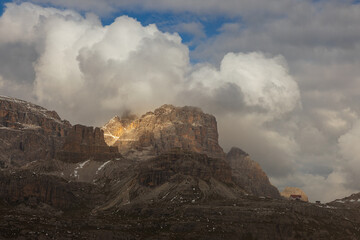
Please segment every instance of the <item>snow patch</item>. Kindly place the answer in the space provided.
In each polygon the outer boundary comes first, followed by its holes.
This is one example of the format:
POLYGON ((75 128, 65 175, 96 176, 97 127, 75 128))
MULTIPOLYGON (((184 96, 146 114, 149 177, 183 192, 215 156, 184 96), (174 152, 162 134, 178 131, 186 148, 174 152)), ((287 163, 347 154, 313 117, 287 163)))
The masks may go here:
POLYGON ((119 137, 112 135, 114 134, 108 133, 104 133, 104 136, 109 136, 115 139, 119 139, 119 137))
POLYGON ((78 170, 83 168, 90 160, 87 160, 81 163, 74 169, 74 173, 73 176, 79 179, 80 177, 78 173, 78 170))
POLYGON ((169 194, 170 192, 166 193, 162 198, 162 199, 166 198, 169 194))
POLYGON ((79 168, 83 168, 90 160, 91 159, 87 160, 84 162, 79 164, 79 168))
POLYGON ((97 175, 100 170, 101 172, 101 168, 102 169, 110 162, 112 161, 110 160, 106 162, 100 166, 96 172, 97 175))
POLYGON ((40 129, 41 127, 37 125, 30 124, 26 124, 22 123, 23 124, 19 123, 24 127, 22 128, 29 129, 40 129))

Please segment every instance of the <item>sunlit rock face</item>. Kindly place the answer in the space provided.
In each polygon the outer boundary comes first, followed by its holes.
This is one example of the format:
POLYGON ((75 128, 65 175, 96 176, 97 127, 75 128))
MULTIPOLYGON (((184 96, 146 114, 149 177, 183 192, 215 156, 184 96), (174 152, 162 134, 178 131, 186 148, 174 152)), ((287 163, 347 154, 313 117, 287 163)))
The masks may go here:
POLYGON ((295 187, 287 187, 281 192, 281 196, 285 197, 287 199, 292 200, 296 200, 297 198, 302 201, 308 202, 308 197, 305 193, 304 191, 299 188, 295 187))
POLYGON ((73 126, 65 140, 65 142, 61 150, 56 154, 56 158, 63 161, 70 162, 81 162, 85 160, 91 159, 96 160, 108 160, 118 158, 121 156, 118 152, 118 149, 115 147, 110 147, 105 143, 103 130, 99 128, 88 127, 80 125, 73 126))
POLYGON ((28 102, 12 98, 0 96, 0 168, 7 168, 20 167, 34 160, 41 160, 52 159, 55 155, 56 151, 62 147, 66 135, 71 126, 69 122, 62 120, 55 111, 50 111, 44 108, 28 102))
POLYGON ((226 156, 226 159, 229 163, 231 167, 233 176, 234 182, 245 189, 247 191, 257 196, 263 196, 275 198, 280 198, 280 194, 276 187, 271 184, 266 174, 262 169, 258 163, 252 160, 248 154, 239 148, 233 147, 226 156))
POLYGON ((103 128, 105 135, 105 139, 108 145, 117 146, 122 153, 127 153, 138 150, 154 155, 171 150, 175 148, 180 148, 187 151, 191 151, 199 153, 204 153, 210 157, 221 158, 226 157, 218 142, 217 122, 214 116, 203 113, 200 109, 193 107, 175 107, 171 105, 164 105, 153 112, 149 112, 138 118, 133 117, 129 118, 123 118, 115 117, 108 122, 103 128))

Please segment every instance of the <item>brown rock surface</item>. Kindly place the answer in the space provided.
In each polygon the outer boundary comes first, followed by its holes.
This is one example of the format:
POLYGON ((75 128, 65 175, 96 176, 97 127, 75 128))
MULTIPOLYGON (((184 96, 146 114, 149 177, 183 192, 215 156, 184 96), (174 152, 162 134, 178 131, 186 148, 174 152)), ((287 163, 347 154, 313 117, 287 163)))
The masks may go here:
POLYGON ((200 109, 192 107, 175 107, 171 105, 164 105, 153 112, 149 112, 139 118, 134 119, 130 119, 115 117, 108 122, 103 128, 106 138, 106 142, 110 145, 117 146, 120 152, 125 153, 135 149, 140 150, 146 150, 155 155, 168 151, 174 148, 179 148, 190 151, 207 154, 209 157, 224 158, 224 153, 218 142, 217 122, 214 116, 203 113, 200 109))
POLYGON ((236 183, 242 187, 247 191, 257 196, 268 196, 274 198, 280 198, 280 194, 276 187, 271 184, 266 174, 262 169, 258 163, 252 160, 248 154, 242 150, 238 148, 233 147, 226 156, 226 158, 229 163, 231 167, 234 181, 236 183))
POLYGON ((103 130, 99 128, 88 127, 81 125, 74 125, 69 132, 61 151, 57 152, 56 157, 58 159, 67 162, 73 162, 71 163, 81 162, 88 159, 91 159, 100 161, 113 159, 122 157, 121 155, 116 147, 110 147, 105 143, 103 130))
POLYGON ((50 111, 44 108, 34 104, 18 99, 0 96, 0 124, 6 127, 14 129, 22 129, 26 128, 31 129, 42 128, 45 133, 52 135, 65 136, 67 129, 72 125, 67 121, 63 121, 55 111, 50 111))
POLYGON ((98 208, 99 211, 121 208, 124 206, 130 206, 138 204, 147 204, 148 202, 168 204, 175 204, 195 203, 223 199, 236 199, 245 194, 245 190, 233 183, 231 176, 231 170, 225 159, 211 158, 203 154, 175 149, 171 151, 163 153, 158 156, 138 162, 133 161, 134 165, 128 167, 127 170, 112 176, 110 181, 113 191, 110 196, 108 201, 98 208))
POLYGON ((188 175, 188 176, 197 177, 206 181, 208 181, 213 178, 228 184, 232 184, 231 173, 231 169, 226 161, 221 159, 211 158, 204 154, 200 154, 192 152, 185 152, 177 149, 170 152, 165 153, 146 162, 142 163, 139 167, 140 169, 138 177, 139 183, 145 186, 150 186, 152 187, 161 185, 170 180, 171 177, 177 174, 188 175))
POLYGON ((1 181, 0 182, 0 196, 4 199, 10 203, 18 203, 27 202, 32 205, 36 205, 40 202, 46 203, 55 207, 62 208, 69 208, 75 201, 75 197, 68 189, 67 182, 64 181, 51 176, 43 176, 35 175, 31 176, 31 174, 27 172, 21 172, 23 173, 12 174, 8 176, 4 174, 0 174, 1 181))
POLYGON ((69 122, 61 120, 57 113, 46 109, 28 102, 12 98, 4 97, 0 96, 0 153, 0 168, 13 167, 20 167, 32 161, 42 159, 50 159, 54 157, 56 152, 62 145, 68 130, 71 126, 69 122))
POLYGON ((299 188, 295 187, 287 187, 281 192, 281 196, 285 197, 286 199, 290 199, 291 195, 300 195, 301 197, 300 201, 301 200, 307 202, 308 202, 308 197, 305 193, 304 191, 299 188))
POLYGON ((92 187, 87 184, 79 183, 69 183, 63 179, 54 176, 37 174, 26 171, 22 171, 14 173, 0 172, 0 198, 11 204, 26 204, 35 207, 41 203, 44 203, 60 209, 65 209, 77 206, 82 202, 90 199, 94 200, 98 198, 91 195, 92 187))

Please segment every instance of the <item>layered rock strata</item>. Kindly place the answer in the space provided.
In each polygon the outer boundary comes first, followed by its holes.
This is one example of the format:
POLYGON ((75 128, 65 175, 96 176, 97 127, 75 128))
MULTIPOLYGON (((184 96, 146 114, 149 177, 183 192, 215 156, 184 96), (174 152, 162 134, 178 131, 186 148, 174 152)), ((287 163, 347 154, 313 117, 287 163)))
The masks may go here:
POLYGON ((64 138, 67 134, 67 132, 71 126, 69 122, 61 120, 57 113, 28 102, 12 98, 4 97, 0 96, 0 153, 0 168, 17 167, 23 166, 31 161, 54 158, 56 151, 61 148, 64 142, 64 138))

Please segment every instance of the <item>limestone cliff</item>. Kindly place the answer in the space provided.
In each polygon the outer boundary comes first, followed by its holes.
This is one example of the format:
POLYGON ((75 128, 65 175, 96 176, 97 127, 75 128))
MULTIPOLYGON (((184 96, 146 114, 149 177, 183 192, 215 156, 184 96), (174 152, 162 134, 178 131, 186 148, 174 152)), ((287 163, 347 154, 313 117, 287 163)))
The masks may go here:
POLYGON ((226 158, 231 166, 234 182, 243 187, 247 191, 257 196, 268 196, 274 198, 280 198, 280 194, 276 187, 271 184, 265 172, 261 168, 259 164, 251 159, 247 153, 238 148, 233 147, 226 156, 226 158))
POLYGON ((103 130, 99 128, 88 127, 80 125, 73 126, 65 140, 65 142, 61 150, 56 154, 56 158, 63 161, 75 163, 90 159, 101 161, 103 161, 122 157, 121 156, 116 147, 110 147, 105 143, 103 130))
POLYGON ((200 109, 193 107, 175 107, 171 105, 164 105, 153 112, 149 112, 139 118, 132 119, 115 117, 108 122, 103 128, 106 137, 105 139, 108 144, 113 146, 117 146, 122 153, 127 153, 134 150, 145 150, 154 155, 171 150, 174 148, 178 148, 199 153, 203 153, 211 157, 220 158, 224 158, 225 155, 218 143, 217 123, 215 117, 211 115, 203 113, 200 109))
POLYGON ((61 120, 57 113, 31 103, 17 99, 0 96, 0 168, 15 167, 20 167, 32 161, 44 159, 50 159, 54 157, 56 152, 62 145, 67 132, 71 126, 69 122, 61 120))

